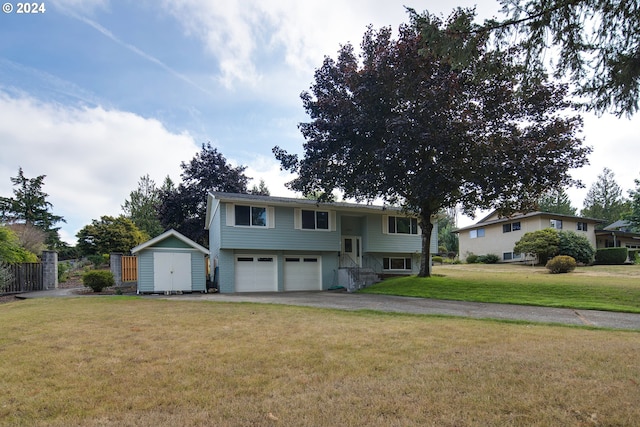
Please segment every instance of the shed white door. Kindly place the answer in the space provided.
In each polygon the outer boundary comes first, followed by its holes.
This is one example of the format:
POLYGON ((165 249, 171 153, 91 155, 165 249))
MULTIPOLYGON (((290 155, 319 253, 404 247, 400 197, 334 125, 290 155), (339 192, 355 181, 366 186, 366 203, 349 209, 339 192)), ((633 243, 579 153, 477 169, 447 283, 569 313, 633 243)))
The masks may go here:
POLYGON ((302 256, 286 256, 284 260, 284 290, 289 291, 316 290, 322 290, 321 281, 321 258, 318 256, 302 256))
POLYGON ((161 252, 154 252, 154 290, 159 292, 172 291, 191 291, 191 253, 161 252))
POLYGON ((275 256, 271 255, 237 255, 235 262, 235 292, 252 292, 277 291, 277 260, 275 256))

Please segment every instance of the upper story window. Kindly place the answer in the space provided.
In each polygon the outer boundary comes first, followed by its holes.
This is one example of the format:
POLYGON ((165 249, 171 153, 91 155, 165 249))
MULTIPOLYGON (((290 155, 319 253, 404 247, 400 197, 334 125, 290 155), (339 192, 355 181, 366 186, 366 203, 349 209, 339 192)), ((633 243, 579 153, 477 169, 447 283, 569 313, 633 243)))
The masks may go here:
POLYGON ((503 224, 503 233, 507 233, 508 232, 521 230, 521 223, 519 222, 513 222, 515 223, 503 224))
POLYGON ((329 211, 323 211, 301 210, 301 228, 309 230, 329 230, 329 211))
POLYGON ((555 219, 551 219, 550 222, 550 227, 553 228, 560 230, 563 228, 563 221, 561 220, 555 219))
POLYGON ((485 229, 483 228, 479 228, 481 229, 470 230, 469 233, 469 237, 472 239, 482 237, 486 236, 485 235, 485 229))
POLYGON ((308 209, 294 208, 294 228, 298 230, 334 231, 336 231, 336 215, 335 211, 314 210, 308 209))
POLYGON ((580 231, 588 231, 588 224, 585 222, 578 222, 577 225, 577 230, 580 231))
POLYGON ((235 205, 235 225, 238 226, 267 227, 267 210, 265 207, 261 207, 242 205, 235 205))
POLYGON ((403 217, 393 216, 388 216, 388 233, 393 234, 411 234, 418 235, 418 224, 416 218, 403 217))

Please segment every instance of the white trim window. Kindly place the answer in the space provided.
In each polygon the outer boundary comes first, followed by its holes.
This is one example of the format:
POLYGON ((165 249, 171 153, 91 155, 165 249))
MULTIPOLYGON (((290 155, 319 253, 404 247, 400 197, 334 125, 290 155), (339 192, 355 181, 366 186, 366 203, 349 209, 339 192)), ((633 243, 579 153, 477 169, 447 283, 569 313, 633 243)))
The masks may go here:
POLYGON ((274 211, 272 207, 250 205, 232 204, 227 204, 227 225, 241 227, 270 228, 274 228, 274 211))
POLYGON ((388 234, 417 235, 420 233, 417 219, 415 218, 403 216, 383 216, 383 233, 388 234))
POLYGON ((412 270, 412 261, 411 257, 383 257, 383 269, 386 270, 404 270, 402 271, 412 270))
POLYGON ((300 230, 323 231, 336 231, 336 216, 334 211, 312 210, 297 208, 294 211, 294 228, 300 230))

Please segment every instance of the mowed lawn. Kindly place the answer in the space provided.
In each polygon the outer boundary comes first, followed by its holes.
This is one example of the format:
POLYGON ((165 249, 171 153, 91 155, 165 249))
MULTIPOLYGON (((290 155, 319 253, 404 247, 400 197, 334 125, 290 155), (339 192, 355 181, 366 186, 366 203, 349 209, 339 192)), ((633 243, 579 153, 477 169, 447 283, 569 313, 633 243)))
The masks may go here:
POLYGON ((578 267, 575 271, 565 274, 550 274, 545 268, 522 265, 496 264, 460 264, 456 265, 434 265, 433 276, 429 278, 407 277, 391 278, 363 290, 360 292, 442 299, 533 305, 582 309, 592 309, 640 313, 640 265, 604 266, 578 267))
POLYGON ((39 299, 0 304, 0 425, 49 426, 543 426, 636 426, 640 415, 640 333, 440 317, 344 311, 272 305, 166 300, 108 296, 61 299, 39 299))

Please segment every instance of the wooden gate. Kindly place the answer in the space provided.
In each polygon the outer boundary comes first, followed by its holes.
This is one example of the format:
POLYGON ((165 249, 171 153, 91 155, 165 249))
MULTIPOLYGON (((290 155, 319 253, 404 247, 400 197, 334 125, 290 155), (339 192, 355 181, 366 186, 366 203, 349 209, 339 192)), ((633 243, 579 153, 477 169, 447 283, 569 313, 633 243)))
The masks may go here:
POLYGON ((16 264, 8 264, 7 266, 11 275, 11 278, 7 284, 2 289, 0 285, 0 293, 17 293, 43 290, 44 288, 43 272, 42 263, 20 263, 16 264))
POLYGON ((134 282, 138 280, 137 273, 137 256, 122 256, 121 260, 121 264, 122 282, 134 282))

